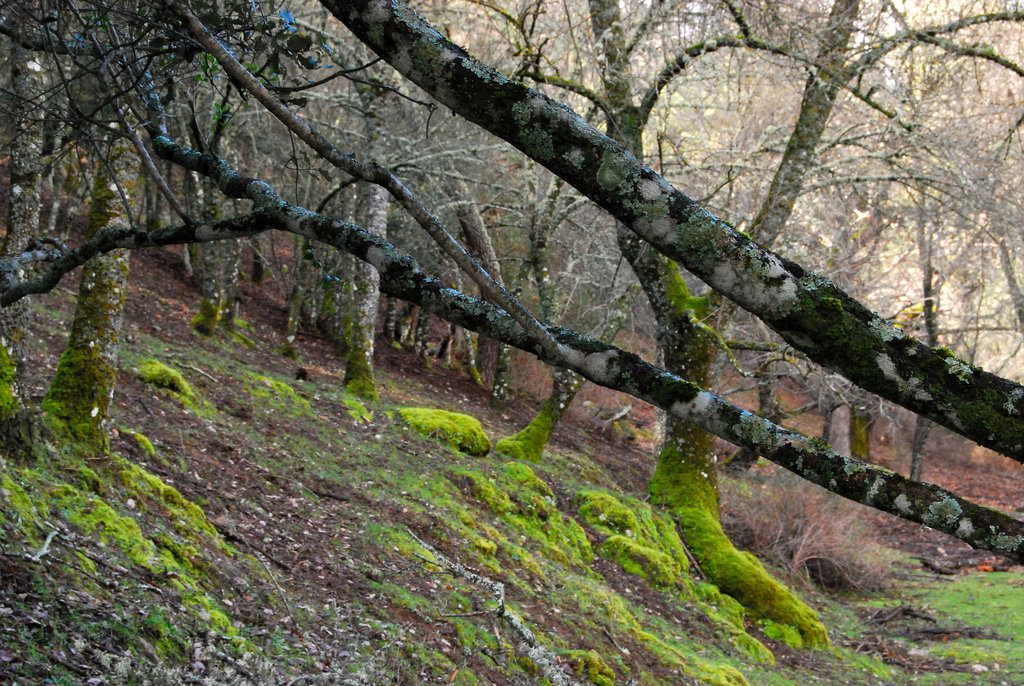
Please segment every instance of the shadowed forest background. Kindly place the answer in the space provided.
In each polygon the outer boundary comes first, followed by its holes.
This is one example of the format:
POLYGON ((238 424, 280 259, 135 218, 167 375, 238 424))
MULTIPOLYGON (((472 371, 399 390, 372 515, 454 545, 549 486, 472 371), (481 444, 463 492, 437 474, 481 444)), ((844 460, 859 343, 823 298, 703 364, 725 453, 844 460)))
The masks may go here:
POLYGON ((611 684, 1018 683, 1024 675, 1022 608, 1024 412, 1020 270, 1024 11, 1014 3, 583 2, 113 2, 0 2, 3 251, 0 260, 0 680, 14 684, 611 684))

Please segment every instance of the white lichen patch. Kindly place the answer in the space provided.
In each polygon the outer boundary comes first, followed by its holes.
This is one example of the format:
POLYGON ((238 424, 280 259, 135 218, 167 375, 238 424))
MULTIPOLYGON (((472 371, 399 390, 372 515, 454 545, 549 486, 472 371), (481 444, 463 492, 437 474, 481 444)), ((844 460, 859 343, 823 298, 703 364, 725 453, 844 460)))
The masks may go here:
POLYGON ((664 192, 659 183, 653 179, 642 179, 638 184, 637 188, 641 196, 646 201, 650 202, 655 200, 662 196, 664 192))
POLYGON ((894 382, 901 387, 905 385, 905 381, 896 371, 895 365, 889 356, 884 353, 879 353, 875 359, 876 365, 886 378, 894 382))
POLYGON ((970 379, 974 372, 967 363, 952 356, 947 356, 944 360, 947 367, 947 373, 951 374, 964 383, 969 383, 970 379))
POLYGON ((956 501, 948 497, 932 503, 929 507, 927 515, 925 517, 925 523, 931 525, 936 523, 948 526, 958 519, 962 514, 962 509, 956 501))
POLYGON ((369 23, 382 23, 388 20, 391 16, 391 9, 392 3, 388 0, 373 0, 366 4, 366 9, 362 12, 363 19, 369 23))
POLYGON ((957 528, 956 533, 957 537, 966 540, 970 538, 974 532, 975 528, 970 519, 964 517, 960 522, 957 528))
MULTIPOLYGON (((749 310, 759 312, 766 315, 783 316, 789 308, 790 303, 795 299, 797 292, 797 285, 794 279, 786 279, 777 284, 767 284, 760 278, 753 278, 741 268, 729 261, 721 261, 714 267, 707 283, 720 292, 726 294, 737 303, 749 310)), ((765 273, 775 273, 773 267, 768 265, 765 273)))
POLYGON ((585 159, 585 156, 582 150, 576 148, 563 154, 563 158, 572 166, 578 169, 582 168, 583 163, 585 159))
POLYGON ((911 396, 918 401, 927 402, 933 400, 932 395, 922 388, 920 388, 921 380, 914 377, 907 380, 900 376, 891 358, 886 353, 879 353, 875 359, 876 364, 878 368, 886 378, 895 383, 900 393, 905 396, 911 396))
POLYGON ((694 399, 685 402, 681 401, 674 402, 671 408, 671 414, 680 418, 690 420, 706 417, 713 406, 712 396, 705 392, 700 392, 694 399))
POLYGON ((652 241, 658 241, 673 242, 677 231, 677 224, 671 217, 667 216, 657 218, 650 222, 648 230, 652 241))
POLYGON ((875 480, 866 494, 865 503, 870 504, 872 503, 874 499, 883 488, 885 481, 883 477, 879 476, 875 480))
POLYGON ((901 494, 894 499, 894 505, 901 514, 907 515, 912 512, 912 506, 910 501, 905 494, 901 494))
POLYGON ((1007 413, 1011 415, 1018 415, 1019 411, 1016 406, 1021 399, 1024 399, 1024 389, 1017 388, 1010 392, 1007 397, 1006 403, 1004 404, 1004 408, 1007 413))
POLYGON ((524 101, 520 101, 513 104, 511 110, 512 108, 513 117, 518 125, 523 126, 529 123, 532 114, 531 109, 528 103, 524 101))
POLYGON ((993 543, 994 547, 1006 551, 1016 551, 1021 549, 1022 543, 1024 543, 1024 537, 1020 536, 1010 536, 1006 534, 999 534, 994 538, 993 543))
POLYGON ((414 64, 413 59, 407 50, 398 50, 389 58, 392 65, 397 71, 403 74, 408 74, 412 73, 414 64))
POLYGON ((849 459, 845 459, 843 470, 845 474, 849 476, 866 471, 866 466, 862 463, 856 460, 849 459))
POLYGON ((376 269, 380 271, 384 269, 388 260, 386 252, 375 245, 367 250, 367 261, 376 269))
POLYGON ((872 316, 869 322, 869 326, 878 336, 882 341, 887 342, 904 339, 906 337, 903 331, 899 328, 877 316, 872 316))
POLYGON ((617 350, 611 349, 606 351, 594 353, 590 353, 585 356, 582 366, 586 376, 590 378, 606 380, 609 378, 608 366, 610 361, 617 356, 617 350))
POLYGON ((745 413, 741 417, 736 430, 738 436, 756 445, 760 450, 768 452, 774 450, 777 446, 777 434, 770 422, 754 414, 745 413))

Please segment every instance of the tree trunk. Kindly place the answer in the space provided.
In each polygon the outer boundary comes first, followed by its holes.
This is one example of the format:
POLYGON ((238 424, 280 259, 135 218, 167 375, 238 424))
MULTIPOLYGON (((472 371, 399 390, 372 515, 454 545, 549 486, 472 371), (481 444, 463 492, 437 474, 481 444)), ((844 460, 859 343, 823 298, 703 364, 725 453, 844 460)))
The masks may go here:
POLYGON ((552 433, 585 381, 583 377, 576 373, 562 368, 554 368, 553 373, 552 391, 538 413, 528 425, 517 433, 498 441, 493 449, 514 459, 538 462, 552 433))
MULTIPOLYGON (((353 311, 346 362, 345 381, 346 389, 361 398, 369 400, 378 400, 378 394, 374 378, 373 359, 379 297, 379 282, 377 273, 368 263, 356 262, 354 274, 355 293, 353 299, 353 311)), ((386 236, 389 196, 387 190, 379 186, 372 186, 369 192, 369 208, 366 228, 377 236, 386 236)))
MULTIPOLYGON (((108 440, 105 425, 117 375, 117 352, 120 339, 129 265, 127 249, 120 249, 89 260, 83 267, 75 313, 66 349, 61 357, 43 407, 78 444, 90 452, 99 452, 107 448, 108 440)), ((132 200, 138 175, 133 150, 125 141, 119 140, 111 146, 108 165, 101 163, 94 182, 88 220, 88 236, 126 217, 127 212, 114 183, 119 183, 128 199, 132 200)))
MULTIPOLYGON (((41 149, 41 137, 39 125, 31 120, 29 109, 40 85, 41 65, 28 53, 15 47, 11 56, 11 96, 8 104, 17 133, 13 138, 9 168, 11 186, 8 210, 8 224, 1 251, 3 255, 15 254, 24 250, 29 239, 38 234, 40 205, 39 192, 39 169, 41 149)), ((20 301, 0 310, 0 443, 6 454, 22 459, 29 457, 33 441, 33 426, 31 416, 24 402, 23 380, 25 335, 31 314, 28 301, 20 301)))
MULTIPOLYGON (((663 441, 649 488, 653 501, 665 505, 674 515, 686 540, 709 580, 757 615, 795 628, 806 646, 828 645, 827 631, 814 612, 768 574, 756 559, 737 550, 721 529, 718 502, 717 467, 712 451, 713 435, 670 415, 666 420, 663 441)), ((620 224, 617 233, 620 249, 637 275, 657 320, 660 349, 665 369, 705 388, 718 345, 712 332, 698 323, 709 315, 711 295, 693 297, 676 263, 643 245, 638 237, 620 224)), ((631 101, 628 64, 619 6, 615 0, 590 0, 592 29, 604 50, 604 90, 612 109, 608 124, 613 136, 639 159, 643 159, 642 124, 638 109, 631 101)))
POLYGON ((849 423, 849 455, 863 461, 870 461, 870 432, 874 417, 867 408, 858 405, 850 408, 849 423))

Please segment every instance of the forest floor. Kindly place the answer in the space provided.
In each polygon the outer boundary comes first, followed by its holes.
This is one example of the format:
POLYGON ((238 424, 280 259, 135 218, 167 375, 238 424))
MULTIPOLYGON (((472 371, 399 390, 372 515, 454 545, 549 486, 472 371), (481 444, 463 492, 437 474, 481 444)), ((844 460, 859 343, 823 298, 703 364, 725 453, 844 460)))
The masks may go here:
MULTIPOLYGON (((772 569, 818 611, 831 636, 831 648, 810 650, 788 645, 756 618, 743 616, 684 559, 670 561, 685 579, 657 583, 650 551, 629 562, 601 555, 607 524, 585 515, 598 490, 643 523, 663 516, 646 503, 645 486, 651 472, 653 410, 635 402, 626 431, 598 430, 582 409, 569 414, 539 464, 524 465, 495 454, 473 458, 411 431, 397 413, 402 406, 438 408, 474 415, 492 441, 522 428, 538 404, 519 397, 505 413, 488 410, 486 393, 461 372, 382 344, 377 359, 381 402, 363 405, 343 392, 343 366, 320 337, 299 337, 299 361, 279 356, 285 313, 280 285, 243 283, 239 336, 196 337, 189 324, 198 295, 174 250, 135 253, 111 427, 111 456, 80 456, 53 440, 37 464, 0 463, 0 684, 111 684, 176 683, 545 684, 545 662, 578 684, 1024 684, 1024 570, 919 526, 853 506, 857 522, 851 546, 882 558, 891 579, 883 591, 826 593, 799 571, 772 569), (491 586, 460 575, 448 559, 504 586, 507 604, 535 635, 540 654, 498 616, 491 586), (196 391, 192 400, 143 382, 136 370, 151 358, 178 370, 196 391), (880 554, 865 538, 887 547, 880 554)), ((937 434, 924 477, 976 500, 1013 512, 1024 503, 1024 481, 1018 465, 937 434)), ((58 290, 35 301, 31 396, 41 399, 62 350, 74 303, 74 282, 68 279, 58 290)), ((776 486, 797 501, 809 487, 782 481, 771 466, 760 465, 751 475, 726 483, 724 510, 771 508, 776 486)), ((877 460, 897 469, 902 440, 894 429, 878 449, 877 460)), ((584 397, 610 406, 627 401, 593 389, 584 397)))

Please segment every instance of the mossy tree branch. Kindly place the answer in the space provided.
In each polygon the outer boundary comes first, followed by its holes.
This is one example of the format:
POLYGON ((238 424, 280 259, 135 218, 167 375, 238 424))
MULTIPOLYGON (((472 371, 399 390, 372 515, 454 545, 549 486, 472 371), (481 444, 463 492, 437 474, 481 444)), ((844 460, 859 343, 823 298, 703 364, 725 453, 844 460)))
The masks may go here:
POLYGON ((549 326, 546 332, 560 344, 556 349, 544 343, 497 306, 468 296, 425 273, 387 241, 355 225, 325 216, 285 202, 266 182, 239 176, 222 160, 179 146, 163 136, 152 140, 156 154, 192 171, 210 175, 228 197, 254 201, 257 212, 213 225, 185 226, 153 233, 131 228, 103 228, 87 243, 54 261, 45 275, 7 288, 0 300, 7 305, 29 294, 51 290, 62 277, 91 256, 120 247, 145 247, 192 241, 211 241, 250 235, 269 229, 288 231, 335 247, 371 264, 381 274, 381 292, 412 302, 460 326, 488 335, 537 356, 544 362, 575 371, 595 383, 643 399, 730 442, 748 448, 804 478, 846 498, 950 534, 974 546, 1024 561, 1024 524, 1005 514, 979 505, 934 485, 910 480, 898 474, 839 455, 825 443, 778 426, 744 410, 630 353, 572 331, 549 326))

